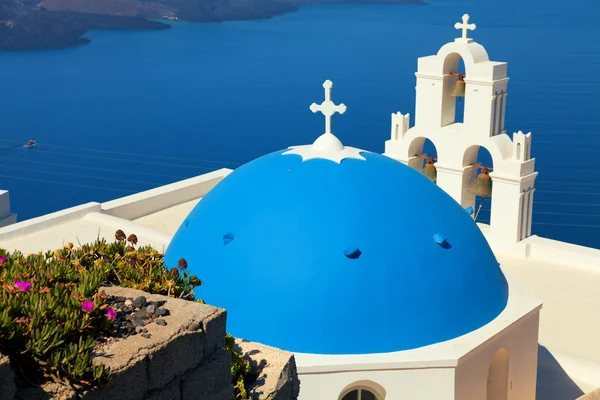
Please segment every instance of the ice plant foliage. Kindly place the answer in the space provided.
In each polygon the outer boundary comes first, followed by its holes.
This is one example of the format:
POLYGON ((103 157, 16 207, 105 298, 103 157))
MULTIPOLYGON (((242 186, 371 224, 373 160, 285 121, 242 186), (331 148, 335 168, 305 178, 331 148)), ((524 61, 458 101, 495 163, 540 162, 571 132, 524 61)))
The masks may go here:
POLYGON ((246 359, 240 354, 235 351, 235 338, 228 333, 225 338, 225 343, 224 350, 230 352, 232 356, 231 373, 234 390, 234 400, 246 400, 249 398, 247 392, 247 378, 251 371, 251 366, 250 361, 246 359))
POLYGON ((152 293, 194 300, 193 289, 201 285, 201 281, 187 271, 175 275, 170 273, 164 264, 162 254, 148 246, 135 248, 137 237, 132 234, 128 236, 120 230, 115 233, 115 242, 98 241, 78 248, 67 242, 64 248, 42 253, 24 255, 18 252, 10 253, 0 248, 0 353, 8 356, 17 374, 27 382, 38 385, 50 381, 67 381, 78 387, 95 386, 108 380, 110 373, 104 366, 92 364, 92 351, 102 337, 110 336, 116 321, 116 311, 105 302, 106 296, 98 291, 101 286, 115 285, 137 289, 152 293))

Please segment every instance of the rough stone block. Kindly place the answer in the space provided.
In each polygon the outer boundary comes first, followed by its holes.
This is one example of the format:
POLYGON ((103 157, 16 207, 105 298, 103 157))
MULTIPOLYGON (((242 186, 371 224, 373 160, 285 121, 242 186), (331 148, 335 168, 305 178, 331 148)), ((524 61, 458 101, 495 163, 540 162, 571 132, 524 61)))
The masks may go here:
POLYGON ((181 400, 181 394, 180 381, 176 379, 176 381, 168 385, 164 388, 149 392, 145 400, 181 400))
POLYGON ((195 370, 187 374, 182 381, 182 400, 231 400, 233 387, 232 389, 230 373, 231 361, 230 354, 223 350, 217 350, 209 359, 205 359, 202 365, 195 370))
MULTIPOLYGON (((203 332, 199 331, 197 332, 181 332, 173 337, 170 341, 163 346, 150 353, 148 368, 148 389, 153 390, 164 386, 177 377, 178 377, 200 365, 203 355, 203 332)), ((164 329, 169 327, 168 324, 164 329)))
POLYGON ((14 380, 14 375, 12 370, 10 366, 9 358, 0 354, 0 394, 8 399, 12 399, 15 395, 16 391, 14 380))
POLYGON ((107 384, 89 393, 85 397, 86 400, 142 400, 146 394, 148 381, 147 374, 148 350, 145 346, 144 339, 140 336, 134 336, 121 341, 112 343, 103 348, 100 353, 96 354, 93 363, 96 364, 103 364, 111 369, 111 378, 107 384))
POLYGON ((578 400, 600 400, 600 388, 599 388, 595 390, 586 394, 585 394, 577 399, 578 400))
POLYGON ((256 382, 250 386, 248 393, 249 397, 254 400, 293 400, 297 399, 300 389, 300 382, 298 378, 295 359, 292 353, 284 351, 257 343, 247 341, 240 339, 236 339, 236 350, 246 359, 250 361, 252 369, 258 376, 256 382))
POLYGON ((152 295, 137 290, 118 287, 108 287, 100 289, 109 295, 135 298, 144 295, 148 301, 166 301, 163 307, 169 310, 170 315, 163 318, 167 323, 166 327, 151 323, 145 327, 151 335, 149 340, 136 335, 120 342, 125 343, 130 342, 128 349, 122 349, 129 353, 136 351, 134 347, 147 350, 148 361, 147 366, 147 390, 154 390, 162 387, 186 372, 194 369, 201 364, 205 352, 207 340, 211 342, 209 348, 213 349, 220 343, 224 341, 225 331, 224 320, 226 316, 225 310, 199 303, 157 295, 152 295))
POLYGON ((225 343, 226 327, 226 319, 227 317, 225 309, 216 309, 219 311, 211 313, 208 317, 203 319, 203 329, 205 333, 204 348, 204 352, 207 356, 223 348, 225 343))
POLYGON ((109 295, 136 298, 143 295, 150 301, 166 301, 164 307, 170 311, 170 315, 163 318, 167 323, 166 327, 152 324, 146 326, 151 336, 149 339, 137 335, 113 342, 103 347, 94 359, 94 363, 109 366, 113 374, 108 384, 89 394, 89 399, 100 399, 110 394, 111 400, 130 400, 143 399, 147 391, 161 388, 186 371, 195 368, 202 360, 204 331, 190 331, 189 326, 194 324, 202 326, 205 319, 220 311, 216 308, 180 299, 175 299, 157 295, 151 295, 137 290, 118 287, 105 287, 100 290, 109 295))
MULTIPOLYGON (((210 400, 231 400, 232 398, 233 393, 233 389, 231 385, 229 387, 224 389, 220 392, 212 395, 210 400)), ((190 399, 185 399, 188 400, 192 400, 190 399)))
MULTIPOLYGON (((154 323, 146 325, 150 338, 137 335, 111 341, 103 345, 95 352, 93 362, 97 365, 101 364, 110 368, 112 375, 110 380, 105 386, 81 395, 75 393, 64 386, 52 384, 42 388, 20 391, 24 396, 23 400, 72 400, 79 398, 86 400, 182 400, 182 379, 193 375, 197 378, 187 384, 189 395, 186 399, 203 400, 231 400, 232 390, 230 379, 230 355, 222 350, 225 334, 225 310, 199 303, 157 295, 153 295, 137 290, 118 287, 104 287, 99 290, 109 295, 133 298, 145 296, 148 301, 165 301, 164 308, 169 309, 170 315, 162 317, 166 322, 165 327, 154 323)), ((0 400, 5 400, 4 393, 11 393, 10 388, 5 389, 3 385, 5 368, 0 355, 0 400)), ((14 386, 14 379, 7 363, 7 369, 11 374, 7 379, 14 386)))
MULTIPOLYGON (((54 383, 50 383, 41 387, 18 387, 17 392, 14 398, 16 400, 80 400, 80 395, 72 389, 62 384, 54 383)), ((1 396, 0 399, 5 400, 1 396)))

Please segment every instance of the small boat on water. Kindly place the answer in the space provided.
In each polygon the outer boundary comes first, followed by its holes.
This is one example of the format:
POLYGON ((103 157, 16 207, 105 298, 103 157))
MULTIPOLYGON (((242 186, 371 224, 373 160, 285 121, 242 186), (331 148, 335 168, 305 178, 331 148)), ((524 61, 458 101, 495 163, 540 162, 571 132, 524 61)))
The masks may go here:
POLYGON ((34 140, 29 140, 24 146, 24 147, 31 148, 36 146, 37 144, 38 143, 34 140))

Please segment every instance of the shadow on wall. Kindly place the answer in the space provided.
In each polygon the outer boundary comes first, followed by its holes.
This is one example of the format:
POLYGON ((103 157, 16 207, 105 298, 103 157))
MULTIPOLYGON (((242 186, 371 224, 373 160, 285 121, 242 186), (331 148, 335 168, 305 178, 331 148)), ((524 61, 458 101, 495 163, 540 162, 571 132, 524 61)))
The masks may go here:
POLYGON ((567 374, 550 352, 544 346, 538 345, 538 352, 537 386, 536 395, 536 399, 541 400, 551 400, 555 399, 566 400, 574 400, 585 394, 567 374))

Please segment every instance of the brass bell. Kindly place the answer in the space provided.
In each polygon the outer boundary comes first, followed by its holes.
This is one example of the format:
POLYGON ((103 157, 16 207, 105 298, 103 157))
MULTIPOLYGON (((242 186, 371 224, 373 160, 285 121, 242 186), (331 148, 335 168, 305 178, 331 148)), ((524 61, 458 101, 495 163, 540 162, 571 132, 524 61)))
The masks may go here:
POLYGON ((457 74, 458 78, 456 82, 455 87, 452 93, 453 98, 454 97, 464 97, 465 95, 465 86, 464 75, 459 73, 457 74))
POLYGON ((424 166, 423 170, 423 174, 433 182, 436 183, 437 181, 437 171, 433 161, 436 160, 432 157, 427 157, 425 166, 424 166))
POLYGON ((477 196, 484 197, 488 197, 492 195, 492 186, 491 177, 489 174, 489 167, 482 167, 481 173, 477 176, 475 185, 470 191, 477 196))

